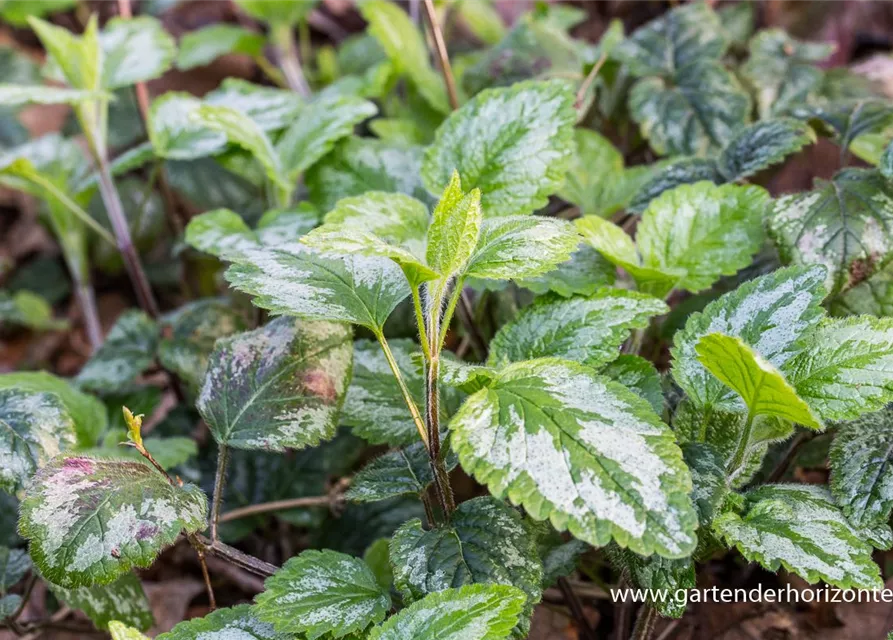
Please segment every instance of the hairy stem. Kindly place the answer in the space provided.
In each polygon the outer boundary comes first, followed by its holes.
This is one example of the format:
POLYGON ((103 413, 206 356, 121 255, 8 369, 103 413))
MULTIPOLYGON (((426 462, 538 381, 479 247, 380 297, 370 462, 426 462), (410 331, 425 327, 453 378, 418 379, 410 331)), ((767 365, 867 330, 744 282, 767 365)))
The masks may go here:
POLYGON ((220 445, 218 450, 217 463, 210 516, 210 530, 211 540, 216 542, 218 539, 218 522, 220 518, 220 510, 226 478, 226 471, 229 454, 228 448, 224 445, 220 445))
POLYGON ((651 605, 645 604, 640 611, 635 624, 631 638, 631 640, 649 640, 651 637, 658 618, 657 610, 651 605))
POLYGON ((730 480, 737 474, 744 462, 749 448, 755 415, 754 417, 753 411, 749 409, 743 429, 734 454, 730 468, 728 469, 730 476, 730 480))
POLYGON ((280 66, 289 88, 305 98, 311 96, 311 91, 304 74, 300 59, 290 25, 286 24, 272 26, 271 35, 277 50, 280 66))
POLYGON ((453 110, 458 109, 459 105, 458 94, 447 50, 442 31, 439 24, 433 0, 424 0, 424 3, 436 50, 442 75, 443 75, 450 104, 453 110))
POLYGON ((388 364, 401 390, 405 402, 409 410, 420 436, 426 447, 430 450, 429 441, 426 431, 425 423, 415 402, 407 386, 387 341, 382 332, 379 331, 375 334, 381 346, 388 364))
POLYGON ((430 352, 423 309, 418 286, 412 286, 412 297, 415 315, 423 353, 426 361, 430 359, 430 352))

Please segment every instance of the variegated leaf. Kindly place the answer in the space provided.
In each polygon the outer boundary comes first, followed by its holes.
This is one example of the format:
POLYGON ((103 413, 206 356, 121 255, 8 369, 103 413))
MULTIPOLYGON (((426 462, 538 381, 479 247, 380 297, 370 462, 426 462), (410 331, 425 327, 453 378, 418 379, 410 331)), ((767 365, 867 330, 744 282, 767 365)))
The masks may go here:
POLYGON ((608 555, 612 561, 624 574, 634 588, 644 590, 646 594, 646 602, 657 609, 661 615, 670 618, 681 618, 686 610, 687 598, 679 594, 696 587, 695 567, 691 558, 669 559, 654 555, 645 557, 614 547, 608 547, 608 555), (665 599, 651 597, 658 590, 664 590, 669 596, 665 599))
POLYGON ((350 328, 340 323, 300 320, 283 316, 256 330, 218 340, 209 360, 208 371, 196 406, 219 444, 239 448, 281 451, 288 448, 297 449, 316 444, 333 436, 337 426, 337 418, 346 390, 351 368, 352 346, 350 328))
POLYGON ((11 588, 17 584, 32 568, 32 563, 26 550, 22 549, 11 549, 5 546, 0 546, 0 596, 5 596, 11 588))
POLYGON ((889 527, 885 524, 874 528, 855 528, 848 523, 826 488, 815 485, 765 485, 745 494, 742 512, 728 511, 714 521, 714 529, 727 543, 736 547, 748 560, 757 562, 770 571, 777 571, 780 566, 812 583, 823 581, 841 588, 877 589, 883 584, 878 567, 871 558, 872 545, 887 548, 893 540, 889 527))
POLYGON ((182 160, 190 160, 218 153, 224 149, 228 138, 223 132, 207 128, 193 119, 192 115, 202 106, 201 100, 186 92, 169 92, 153 101, 147 124, 148 134, 155 153, 161 157, 182 160))
POLYGON ((663 302, 648 295, 606 287, 589 297, 574 297, 566 299, 555 297, 543 297, 519 313, 513 320, 502 327, 491 342, 488 364, 494 366, 549 356, 575 361, 595 367, 605 364, 619 355, 619 348, 632 329, 647 327, 651 317, 665 313, 670 310, 663 302))
POLYGON ((618 382, 649 402, 657 415, 662 415, 664 410, 664 401, 661 376, 651 362, 639 356, 628 354, 623 354, 613 360, 600 370, 600 373, 618 382))
POLYGON ((497 374, 491 385, 469 397, 451 422, 452 444, 464 469, 488 486, 495 496, 507 496, 536 519, 550 519, 553 525, 599 547, 613 539, 637 553, 681 557, 691 552, 696 542, 693 531, 696 519, 689 496, 691 481, 671 431, 659 420, 647 402, 620 385, 601 376, 588 367, 561 360, 547 358, 509 365, 497 374))
POLYGON ((82 611, 99 629, 108 630, 111 621, 115 620, 139 630, 148 630, 155 622, 149 601, 139 578, 134 573, 126 573, 116 581, 106 585, 66 588, 49 583, 50 590, 69 607, 82 611))
POLYGON ((242 54, 254 57, 261 54, 266 40, 263 35, 237 25, 217 23, 187 33, 180 39, 176 67, 181 70, 186 70, 207 65, 219 57, 228 54, 242 54))
POLYGON ((125 87, 157 78, 170 68, 176 55, 176 44, 158 19, 150 16, 124 17, 113 18, 106 23, 99 37, 100 44, 103 51, 102 64, 102 87, 109 89, 125 87))
MULTIPOLYGON (((349 500, 356 502, 366 502, 384 500, 395 496, 423 494, 433 482, 433 474, 427 449, 423 442, 417 442, 377 457, 367 464, 354 476, 350 487, 344 496, 349 500)), ((449 472, 458 465, 457 457, 449 450, 448 441, 441 440, 441 449, 444 453, 446 467, 449 472)))
POLYGON ((362 560, 345 554, 329 550, 320 551, 308 550, 291 559, 275 574, 265 581, 265 591, 258 596, 253 610, 260 620, 271 623, 278 632, 292 634, 301 634, 310 640, 329 634, 336 639, 352 633, 360 633, 370 625, 383 620, 391 604, 390 596, 379 584, 374 574, 362 560))
POLYGON ((207 503, 204 493, 195 485, 173 486, 157 470, 142 462, 59 456, 42 468, 28 488, 20 508, 19 533, 30 541, 30 555, 43 576, 54 583, 67 588, 112 582, 132 568, 149 566, 162 548, 173 543, 182 531, 195 532, 206 527, 207 503))
POLYGON ((149 367, 154 360, 159 337, 158 325, 142 311, 131 310, 122 314, 111 329, 103 343, 85 364, 76 378, 77 384, 82 388, 95 391, 108 393, 124 389, 149 367))
POLYGON ((613 285, 615 278, 615 267, 586 243, 581 243, 568 260, 559 264, 553 269, 539 276, 517 280, 517 284, 538 294, 552 292, 565 297, 577 295, 590 296, 602 287, 613 285))
POLYGON ((243 114, 256 124, 262 131, 271 133, 283 129, 293 123, 303 111, 304 103, 300 96, 293 91, 256 84, 237 78, 230 77, 225 79, 218 88, 205 95, 203 102, 208 105, 231 108, 243 114))
POLYGON ((203 617, 182 622, 178 624, 170 631, 159 635, 155 640, 293 640, 294 635, 277 633, 271 624, 260 621, 249 604, 243 604, 228 608, 216 610, 203 617))

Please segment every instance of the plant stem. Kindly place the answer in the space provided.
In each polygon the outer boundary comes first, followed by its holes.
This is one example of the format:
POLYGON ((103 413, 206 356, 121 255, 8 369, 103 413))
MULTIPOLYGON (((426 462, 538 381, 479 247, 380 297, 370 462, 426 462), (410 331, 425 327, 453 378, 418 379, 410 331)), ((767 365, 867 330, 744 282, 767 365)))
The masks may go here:
POLYGON ((580 601, 566 577, 558 577, 557 584, 565 601, 572 613, 580 632, 580 638, 583 640, 596 640, 593 630, 585 616, 585 614, 580 601))
POLYGON ((600 70, 606 61, 608 57, 603 53, 593 66, 589 73, 581 84, 575 98, 574 108, 580 111, 587 93, 594 82, 600 70))
POLYGON ((215 594, 211 582, 204 551, 200 549, 196 549, 197 554, 201 568, 209 600, 210 609, 213 611, 217 609, 215 594))
POLYGON ((111 234, 91 216, 86 212, 62 191, 51 182, 39 174, 29 172, 24 179, 35 184, 45 191, 58 201, 77 218, 93 231, 99 235, 102 239, 113 247, 117 246, 115 237, 111 234))
POLYGON ((658 618, 657 610, 651 605, 645 604, 640 611, 635 624, 632 635, 630 640, 649 640, 652 634, 658 618))
POLYGON ((438 353, 442 350, 450 325, 450 321, 455 312, 457 304, 464 293, 463 288, 464 280, 460 278, 455 284, 454 290, 450 298, 444 313, 444 320, 440 329, 440 333, 438 339, 437 349, 438 353))
POLYGON ((440 27, 433 1, 434 0, 424 0, 425 8, 435 45, 441 71, 444 79, 451 108, 456 111, 459 107, 458 93, 442 31, 440 27))
POLYGON ((212 542, 199 534, 191 534, 189 538, 194 547, 197 543, 205 554, 222 558, 239 567, 255 575, 266 577, 273 575, 278 570, 276 566, 254 557, 219 541, 212 542))
POLYGON ((750 443, 754 419, 755 417, 752 410, 749 409, 744 427, 736 448, 729 471, 730 481, 736 473, 741 467, 744 462, 750 443))
POLYGON ((219 522, 227 522, 254 515, 290 509, 323 506, 331 507, 340 501, 340 494, 332 494, 330 495, 306 497, 287 499, 252 505, 234 509, 223 514, 219 518, 219 522))
POLYGON ((471 343, 482 362, 488 358, 488 349, 486 341, 480 331, 475 321, 475 315, 470 298, 463 288, 459 301, 459 306, 458 310, 460 319, 471 343))
POLYGON ((387 341, 382 332, 379 331, 375 334, 381 346, 386 359, 391 370, 398 383, 405 402, 409 410, 420 436, 426 447, 430 452, 429 440, 426 432, 425 423, 421 416, 420 412, 407 386, 387 341))
POLYGON ((80 276, 76 276, 72 271, 72 275, 75 282, 75 295, 82 313, 84 324, 88 339, 94 352, 102 344, 103 340, 101 324, 99 319, 94 290, 89 283, 81 281, 80 276))
POLYGON ((426 361, 430 359, 430 352, 425 324, 423 309, 421 301, 419 289, 417 286, 412 286, 412 298, 417 325, 420 337, 420 341, 426 361))
POLYGON ((218 450, 217 463, 210 516, 210 530, 211 540, 215 542, 218 540, 218 523, 220 516, 220 509, 226 477, 226 471, 229 454, 228 448, 224 445, 220 445, 218 450))
POLYGON ((271 26, 271 35, 279 56, 279 62, 288 86, 302 97, 307 98, 311 95, 311 91, 303 72, 301 62, 292 32, 291 26, 287 24, 280 24, 271 26))

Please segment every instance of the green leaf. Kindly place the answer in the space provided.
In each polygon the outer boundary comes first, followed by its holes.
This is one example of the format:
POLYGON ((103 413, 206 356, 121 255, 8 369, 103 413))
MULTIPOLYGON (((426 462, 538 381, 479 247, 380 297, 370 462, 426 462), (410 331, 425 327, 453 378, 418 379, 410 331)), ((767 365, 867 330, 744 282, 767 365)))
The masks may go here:
POLYGON ((803 42, 793 38, 781 29, 767 29, 756 34, 749 44, 750 57, 741 69, 742 74, 755 89, 758 111, 761 119, 785 113, 793 108, 808 103, 813 94, 819 90, 824 74, 815 64, 824 61, 836 49, 832 44, 803 42))
POLYGON ((207 504, 204 493, 192 484, 174 487, 156 470, 143 462, 93 459, 85 457, 57 457, 41 469, 26 491, 20 509, 19 533, 30 541, 30 555, 43 576, 59 586, 71 587, 111 583, 134 567, 148 568, 162 548, 174 543, 181 531, 194 532, 205 529, 207 504))
POLYGON ((271 25, 282 25, 295 26, 306 18, 316 5, 318 0, 307 0, 296 2, 283 2, 279 0, 236 0, 236 4, 251 17, 271 25))
POLYGON ((337 426, 337 417, 348 384, 352 354, 351 329, 339 323, 299 320, 283 316, 258 329, 218 340, 209 360, 208 371, 196 405, 218 443, 229 447, 281 451, 287 448, 299 449, 333 437, 337 426))
POLYGON ((573 94, 566 82, 557 80, 548 82, 522 82, 509 87, 483 91, 450 116, 437 131, 434 142, 427 150, 421 174, 429 191, 438 193, 447 185, 453 172, 457 170, 465 189, 480 189, 482 196, 482 208, 485 218, 527 214, 548 204, 548 196, 556 192, 563 182, 573 153, 573 127, 576 117, 573 107, 573 94))
POLYGON ((748 2, 742 2, 720 6, 717 11, 717 15, 728 40, 733 45, 744 47, 754 32, 755 10, 754 6, 748 2))
POLYGON ((879 173, 888 181, 893 180, 893 140, 884 148, 878 164, 879 173))
POLYGON ((709 181, 719 185, 724 180, 718 171, 717 162, 711 159, 685 157, 668 162, 655 169, 653 175, 639 190, 630 203, 629 210, 636 213, 642 213, 651 201, 663 193, 683 184, 692 184, 703 181, 709 181))
MULTIPOLYGON (((430 465, 427 449, 422 442, 416 442, 403 448, 381 455, 367 464, 355 475, 345 496, 349 500, 356 502, 372 502, 403 495, 419 495, 424 493, 434 480, 430 465)), ((454 455, 446 455, 446 470, 451 471, 459 463, 454 455)))
POLYGON ((39 392, 16 388, 0 390, 0 488, 11 493, 24 486, 35 472, 53 457, 75 445, 77 437, 73 418, 58 395, 48 392, 39 392))
POLYGON ((600 288, 613 284, 615 277, 615 268, 588 244, 581 243, 567 261, 558 264, 556 268, 539 276, 517 280, 517 284, 538 294, 544 294, 550 291, 565 297, 577 295, 590 296, 600 288))
POLYGON ((846 520, 826 488, 815 485, 765 485, 745 494, 742 513, 731 511, 719 516, 714 523, 714 531, 730 545, 736 546, 747 560, 757 562, 770 571, 777 571, 781 566, 812 584, 821 580, 837 587, 873 589, 882 587, 879 569, 871 557, 871 545, 890 546, 890 529, 884 525, 873 530, 853 528, 846 520))
POLYGON ((226 277, 234 288, 253 296, 255 305, 277 314, 287 314, 312 319, 348 322, 364 326, 374 331, 379 331, 392 311, 410 292, 405 276, 396 265, 385 259, 359 256, 350 256, 340 259, 325 257, 295 243, 275 248, 251 250, 226 272, 226 277))
POLYGON ((464 0, 456 5, 456 9, 466 27, 471 30, 474 35, 485 44, 494 45, 505 35, 506 29, 501 16, 490 1, 478 2, 464 0))
POLYGON ((740 395, 748 408, 749 416, 765 415, 775 417, 815 429, 821 429, 825 427, 779 370, 740 339, 719 333, 712 333, 700 338, 695 347, 700 362, 717 378, 740 395))
POLYGON ((783 260, 797 264, 822 264, 828 268, 828 279, 826 283, 832 294, 856 285, 869 277, 893 258, 893 234, 889 233, 893 220, 893 186, 873 170, 857 169, 845 169, 836 173, 830 182, 818 181, 815 190, 781 197, 777 200, 768 219, 769 232, 778 247, 783 260))
MULTIPOLYGON (((353 372, 341 416, 341 424, 352 428, 354 433, 373 444, 388 444, 392 446, 407 445, 418 441, 418 433, 409 413, 397 382, 378 343, 370 340, 357 340, 354 347, 353 372)), ((423 406, 424 390, 424 378, 413 360, 412 354, 420 349, 413 341, 406 339, 397 339, 388 341, 398 367, 411 394, 419 407, 423 406)))
POLYGON ((599 547, 613 539, 637 553, 681 557, 691 552, 696 542, 693 530, 696 519, 688 494, 692 485, 672 433, 657 417, 647 402, 618 384, 581 365, 553 358, 512 364, 501 370, 489 387, 470 396, 451 422, 452 444, 463 467, 498 497, 506 495, 536 519, 550 519, 555 527, 599 547))
POLYGON ((510 322, 502 327, 490 343, 488 365, 498 367, 509 363, 544 357, 553 357, 576 361, 594 367, 608 363, 619 355, 619 348, 632 329, 643 329, 648 326, 651 317, 665 313, 670 310, 663 302, 648 295, 606 287, 589 297, 574 297, 566 299, 553 296, 541 298, 523 310, 510 322))
POLYGON ((227 139, 224 132, 207 128, 191 117, 203 104, 199 99, 187 93, 171 91, 154 100, 151 106, 147 125, 148 135, 156 154, 163 158, 189 160, 216 154, 224 149, 227 139))
POLYGON ((68 321, 54 318, 52 306, 41 296, 26 290, 19 290, 12 294, 0 290, 0 327, 11 325, 24 327, 36 330, 60 330, 68 327, 68 321))
POLYGON ((26 550, 22 549, 11 549, 4 546, 0 546, 0 595, 6 595, 10 588, 16 585, 32 568, 32 563, 26 550))
POLYGON ((657 609, 662 616, 670 618, 681 618, 687 609, 687 598, 679 596, 679 592, 696 588, 696 576, 694 564, 690 558, 670 559, 655 556, 643 557, 625 550, 615 549, 612 553, 609 547, 609 556, 623 571, 634 588, 646 590, 646 602, 657 609), (651 597, 652 590, 665 590, 669 597, 663 599, 651 597))
POLYGON ((615 48, 613 56, 622 61, 635 76, 671 75, 693 63, 705 60, 719 60, 726 51, 728 44, 724 30, 717 14, 707 5, 700 2, 678 7, 640 28, 615 48))
POLYGON ((683 67, 670 78, 648 77, 640 79, 632 88, 629 98, 629 110, 632 117, 639 125, 642 134, 657 153, 663 155, 688 155, 705 156, 726 145, 740 128, 746 125, 751 108, 750 98, 733 75, 718 62, 711 60, 700 60, 683 67))
POLYGON ((5 619, 13 614, 20 607, 23 598, 17 594, 10 594, 0 598, 0 618, 5 619))
POLYGON ((367 640, 416 640, 420 638, 434 638, 472 640, 504 640, 512 632, 525 605, 526 595, 518 589, 507 585, 469 585, 456 589, 449 589, 433 593, 388 619, 384 624, 374 628, 367 640))
POLYGON ((393 583, 393 575, 389 558, 389 538, 379 538, 367 548, 363 556, 363 560, 369 567, 375 576, 382 588, 390 593, 393 583))
POLYGON ((868 527, 888 523, 893 505, 893 451, 890 446, 893 436, 893 408, 888 406, 880 411, 867 414, 856 420, 843 424, 836 433, 829 454, 830 465, 832 470, 830 487, 836 501, 851 524, 856 527, 868 527))
POLYGON ((242 54, 254 57, 261 54, 265 43, 264 35, 249 30, 240 26, 220 23, 208 26, 186 34, 180 39, 179 50, 176 65, 181 71, 207 65, 219 57, 228 54, 242 54))
POLYGON ((291 559, 275 574, 266 580, 264 592, 257 596, 254 612, 261 620, 271 623, 280 633, 303 634, 310 640, 314 640, 328 633, 336 639, 352 633, 362 632, 368 625, 383 620, 391 606, 390 596, 379 584, 374 574, 362 560, 330 550, 318 551, 308 550, 291 559))
POLYGON ((65 588, 57 585, 49 584, 50 589, 60 600, 73 609, 81 610, 99 629, 108 630, 111 621, 115 620, 139 630, 148 630, 155 622, 150 605, 139 578, 133 573, 126 573, 116 581, 106 585, 65 588))
POLYGON ((118 621, 111 621, 109 624, 109 629, 112 639, 113 640, 149 640, 147 636, 144 635, 137 630, 127 626, 118 621))
POLYGON ((429 594, 468 584, 503 584, 515 586, 526 593, 525 619, 518 624, 525 635, 530 630, 528 617, 541 597, 543 570, 537 551, 536 541, 525 526, 520 513, 496 499, 488 496, 471 499, 460 504, 451 516, 449 523, 429 530, 423 529, 421 520, 410 520, 395 532, 390 542, 390 555, 395 584, 408 603, 414 602, 429 594))
POLYGON ((421 181, 422 147, 399 145, 376 139, 351 137, 337 146, 334 151, 310 168, 304 178, 309 190, 310 201, 324 211, 332 210, 341 198, 361 195, 369 191, 397 192, 406 194, 428 203, 431 198, 421 181))
POLYGON ((76 105, 80 103, 104 97, 105 93, 94 91, 43 86, 0 84, 0 105, 13 107, 31 104, 67 104, 76 105))
MULTIPOLYGON (((167 471, 187 462, 198 455, 198 445, 194 439, 187 437, 164 437, 148 436, 143 439, 143 444, 160 466, 167 471)), ((107 436, 102 446, 83 449, 78 452, 92 457, 129 458, 139 460, 142 456, 134 449, 120 446, 126 443, 123 432, 118 432, 119 437, 117 439, 107 436)))
POLYGON ((467 193, 463 191, 458 173, 454 172, 437 205, 434 210, 427 236, 427 262, 435 270, 447 278, 462 272, 477 248, 483 220, 481 209, 481 193, 479 189, 473 189, 467 193))
POLYGON ((289 90, 260 85, 237 78, 230 77, 225 79, 218 88, 205 95, 203 103, 217 107, 225 107, 233 109, 248 117, 264 132, 271 132, 286 128, 297 118, 304 108, 304 103, 298 94, 289 90))
POLYGON ((842 149, 848 149, 854 140, 860 136, 870 134, 880 134, 893 123, 893 108, 886 101, 875 98, 863 98, 861 99, 843 99, 821 105, 796 107, 792 111, 794 116, 809 120, 819 120, 836 132, 842 149))
POLYGON ((428 104, 442 114, 449 113, 450 108, 444 83, 438 72, 431 65, 427 46, 422 35, 406 13, 399 6, 384 0, 371 0, 362 4, 359 8, 364 18, 369 24, 368 31, 377 41, 399 73, 407 75, 428 104))
POLYGON ((576 147, 566 181, 557 194, 565 200, 579 207, 582 215, 595 215, 606 217, 627 207, 633 197, 653 171, 650 167, 633 167, 625 170, 622 154, 603 136, 592 130, 577 128, 574 131, 576 147), (593 171, 593 167, 599 167, 598 171, 593 171))
POLYGON ((299 207, 294 209, 271 210, 261 218, 256 229, 251 230, 240 215, 228 209, 217 209, 197 216, 191 219, 186 229, 185 239, 187 243, 200 250, 214 255, 223 260, 237 261, 243 258, 246 251, 254 250, 293 242, 315 227, 318 221, 318 214, 312 209, 299 207))
POLYGON ((138 16, 130 18, 113 18, 107 22, 99 36, 100 44, 103 52, 101 87, 109 89, 115 89, 158 78, 170 68, 176 56, 176 45, 159 20, 150 16, 138 16))
POLYGON ((155 640, 224 640, 236 639, 241 640, 291 640, 293 636, 276 632, 270 624, 260 621, 250 605, 244 604, 217 610, 203 617, 181 622, 170 631, 159 635, 155 640))
POLYGON ((724 182, 739 182, 774 164, 778 164, 787 156, 797 152, 805 146, 814 143, 816 139, 815 133, 807 124, 791 118, 777 118, 757 122, 742 129, 732 138, 722 152, 717 162, 717 169, 724 182))
POLYGON ((827 420, 852 420, 864 413, 878 410, 893 400, 893 318, 875 318, 868 315, 838 320, 826 320, 811 334, 809 345, 785 366, 788 377, 797 392, 815 412, 827 420))
POLYGON ((695 347, 700 339, 710 333, 722 333, 740 338, 776 368, 786 372, 785 364, 805 347, 804 339, 824 315, 820 305, 826 293, 823 283, 827 271, 821 267, 796 267, 778 270, 745 283, 706 306, 704 311, 690 316, 683 330, 677 333, 674 340, 672 373, 676 382, 698 407, 707 408, 741 409, 742 405, 732 392, 706 370, 698 359, 695 347))
POLYGON ((46 372, 17 372, 0 375, 0 390, 16 389, 20 392, 47 393, 57 395, 74 422, 78 446, 83 447, 92 446, 106 429, 108 422, 106 409, 99 400, 78 390, 66 380, 46 372))
POLYGON ((893 262, 889 262, 885 268, 877 271, 871 276, 833 299, 830 307, 833 314, 838 315, 858 315, 893 316, 893 262))
POLYGON ((465 268, 465 276, 493 280, 522 280, 542 276, 569 259, 579 246, 580 237, 570 223, 558 219, 539 216, 505 216, 497 219, 485 220, 482 224, 478 243, 465 268))
POLYGON ((151 365, 154 360, 159 337, 158 325, 142 311, 130 310, 121 315, 106 337, 105 341, 86 363, 76 378, 77 384, 84 389, 107 393, 122 389, 132 382, 151 365))
POLYGON ((51 13, 62 12, 74 7, 76 0, 47 0, 37 3, 26 0, 4 0, 0 5, 0 16, 6 21, 18 27, 28 27, 28 18, 32 16, 41 17, 51 13))
POLYGON ((56 67, 51 74, 66 82, 71 88, 88 91, 99 91, 102 87, 102 54, 97 17, 92 15, 82 35, 78 36, 66 29, 36 18, 31 18, 27 21, 44 46, 48 55, 48 64, 56 67))
POLYGON ((602 368, 600 373, 618 382, 649 402, 657 415, 662 415, 664 410, 664 402, 661 377, 651 362, 639 356, 624 353, 602 368))
POLYGON ((543 590, 554 585, 558 578, 572 574, 576 568, 578 559, 591 548, 587 543, 572 538, 566 542, 563 536, 554 530, 548 522, 539 522, 528 519, 525 523, 537 539, 538 552, 543 565, 543 580, 541 586, 543 590))
POLYGON ((374 104, 361 98, 346 96, 320 96, 300 110, 293 123, 283 133, 276 144, 276 150, 286 175, 292 181, 330 152, 338 141, 352 134, 356 125, 376 114, 378 110, 374 104))

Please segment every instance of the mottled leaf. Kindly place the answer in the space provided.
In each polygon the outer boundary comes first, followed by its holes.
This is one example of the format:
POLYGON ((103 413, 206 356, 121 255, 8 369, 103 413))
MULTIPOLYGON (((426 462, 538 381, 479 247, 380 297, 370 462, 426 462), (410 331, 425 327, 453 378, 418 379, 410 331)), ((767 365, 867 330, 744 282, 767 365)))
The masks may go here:
POLYGON ((647 402, 618 384, 581 365, 549 358, 509 365, 500 372, 490 386, 470 396, 451 422, 452 444, 464 469, 487 486, 496 497, 506 495, 536 519, 549 519, 558 530, 569 529, 574 536, 600 547, 612 539, 638 553, 683 557, 696 545, 693 530, 696 518, 689 496, 691 481, 672 433, 657 417, 647 402))
POLYGON ((158 78, 171 66, 176 56, 176 44, 158 19, 150 16, 139 16, 128 18, 115 17, 107 22, 100 34, 99 39, 103 53, 102 62, 102 87, 109 89, 115 89, 158 78))
MULTIPOLYGON (((423 442, 417 442, 377 457, 363 467, 354 477, 346 494, 346 498, 355 502, 364 502, 377 501, 403 495, 419 495, 424 493, 433 481, 433 475, 427 450, 423 442)), ((459 463, 454 455, 447 453, 445 460, 447 470, 451 471, 459 463)), ((441 442, 442 450, 448 451, 448 444, 441 442)))
POLYGON ((825 487, 814 485, 765 485, 745 494, 743 512, 728 511, 714 520, 714 529, 728 544, 736 547, 748 560, 757 562, 770 571, 777 571, 780 566, 812 583, 820 581, 842 588, 876 589, 882 586, 879 569, 871 557, 871 545, 887 547, 892 542, 889 527, 883 525, 872 530, 852 527, 835 504, 830 493, 825 487))
POLYGON ((218 340, 209 360, 208 371, 196 405, 218 443, 237 448, 253 448, 282 451, 287 448, 302 448, 333 437, 337 426, 337 417, 348 383, 352 353, 351 330, 343 324, 281 317, 257 330, 218 340))
POLYGON ((575 297, 564 299, 556 297, 543 297, 522 311, 510 322, 502 327, 490 343, 488 365, 497 367, 509 363, 549 356, 575 361, 595 367, 605 364, 619 355, 619 348, 632 329, 643 329, 648 326, 650 318, 667 312, 669 308, 661 301, 648 295, 606 287, 589 297, 575 297))
POLYGON ((262 34, 251 31, 241 26, 220 23, 215 24, 187 33, 180 39, 178 55, 176 65, 180 70, 186 70, 201 66, 207 65, 219 57, 228 54, 242 54, 254 57, 261 54, 266 39, 262 34))
POLYGON ((51 584, 49 586, 52 592, 69 607, 82 611, 99 629, 107 630, 111 621, 115 620, 139 630, 146 630, 155 623, 150 604, 139 578, 134 573, 127 573, 113 583, 97 586, 85 586, 66 588, 51 584))
POLYGON ((382 620, 391 606, 390 596, 379 584, 374 574, 362 560, 330 550, 318 551, 308 550, 291 559, 275 574, 265 581, 265 591, 257 597, 254 612, 261 620, 271 623, 278 632, 304 635, 310 640, 314 640, 328 633, 335 638, 362 631, 371 624, 382 620))
POLYGON ((517 284, 538 294, 544 294, 550 291, 565 297, 577 295, 590 296, 600 288, 613 284, 615 277, 615 268, 588 244, 581 243, 568 260, 557 265, 557 267, 539 276, 517 280, 517 284))
POLYGON ((170 631, 159 635, 155 640, 291 640, 293 636, 276 632, 272 625, 258 619, 252 607, 248 603, 214 611, 203 617, 181 622, 170 631))
POLYGON ((21 504, 19 533, 29 540, 31 556, 43 576, 54 583, 66 587, 110 583, 134 567, 148 567, 162 548, 173 543, 182 531, 195 532, 206 527, 206 497, 199 488, 189 484, 179 487, 172 486, 158 471, 143 462, 93 459, 85 457, 57 457, 39 471, 30 485, 21 504))
POLYGON ((121 390, 131 383, 150 366, 154 359, 159 336, 157 324, 142 311, 130 310, 121 315, 106 337, 104 342, 84 365, 75 380, 81 388, 106 393, 121 390))
POLYGON ((77 439, 74 421, 62 399, 56 394, 45 391, 33 391, 15 387, 0 390, 0 488, 12 493, 23 487, 37 470, 58 454, 73 447, 77 439))
POLYGON ((874 98, 836 100, 827 104, 798 106, 792 110, 794 116, 809 120, 817 120, 830 127, 837 136, 841 146, 845 149, 849 148, 853 141, 860 136, 870 134, 880 134, 893 123, 893 108, 886 101, 874 98))
POLYGON ((770 166, 781 162, 785 157, 798 151, 806 145, 814 143, 816 139, 814 131, 806 124, 790 118, 778 118, 760 121, 742 129, 732 138, 722 152, 717 162, 717 169, 726 182, 738 182, 770 166))
POLYGON ((657 415, 662 415, 664 410, 664 401, 661 377, 651 362, 639 356, 628 354, 622 354, 601 369, 600 373, 620 383, 644 399, 648 401, 657 415))
POLYGON ((629 210, 636 213, 642 213, 651 201, 663 193, 683 184, 692 184, 702 181, 708 181, 718 184, 723 182, 722 176, 719 174, 716 161, 711 159, 685 157, 674 160, 655 169, 653 174, 650 178, 638 191, 629 206, 629 210))
POLYGON ((709 444, 700 442, 689 442, 682 446, 684 459, 691 473, 693 487, 691 496, 698 514, 699 523, 701 527, 709 527, 728 493, 728 488, 724 461, 716 450, 709 444))
POLYGON ((240 79, 231 77, 225 79, 218 88, 206 95, 203 100, 208 105, 231 108, 241 113, 250 119, 264 132, 272 132, 285 128, 294 122, 304 108, 304 102, 297 93, 289 90, 257 84, 240 79))
POLYGON ((573 150, 573 125, 575 121, 572 92, 566 82, 557 80, 546 82, 522 82, 509 87, 483 91, 450 116, 437 131, 435 140, 426 153, 422 173, 425 184, 431 192, 439 193, 447 184, 453 171, 458 171, 465 189, 481 189, 483 214, 487 218, 499 216, 528 214, 545 205, 549 198, 563 183, 573 150))
POLYGON ((10 588, 14 586, 31 570, 32 564, 29 556, 26 550, 22 549, 11 549, 4 546, 0 546, 0 595, 6 595, 10 588))
POLYGON ((0 84, 0 105, 12 107, 30 104, 67 104, 76 105, 83 102, 106 96, 101 92, 45 86, 0 84))
POLYGON ((696 576, 694 564, 690 558, 669 559, 654 555, 643 557, 626 550, 617 549, 608 554, 622 570, 633 587, 637 589, 646 590, 646 602, 657 609, 662 616, 670 618, 682 618, 688 605, 686 596, 680 597, 680 593, 696 587, 696 576), (651 597, 653 590, 666 590, 668 597, 664 599, 651 597))
POLYGON ((210 129, 193 119, 192 115, 202 106, 202 101, 188 93, 178 92, 169 92, 153 101, 149 114, 147 126, 149 138, 156 154, 164 158, 184 160, 190 160, 216 154, 224 149, 227 139, 223 132, 210 129))

